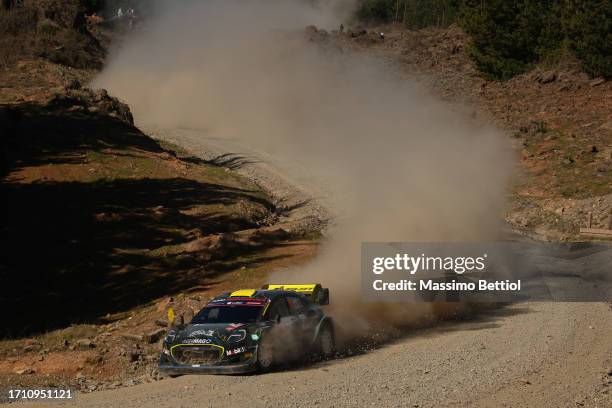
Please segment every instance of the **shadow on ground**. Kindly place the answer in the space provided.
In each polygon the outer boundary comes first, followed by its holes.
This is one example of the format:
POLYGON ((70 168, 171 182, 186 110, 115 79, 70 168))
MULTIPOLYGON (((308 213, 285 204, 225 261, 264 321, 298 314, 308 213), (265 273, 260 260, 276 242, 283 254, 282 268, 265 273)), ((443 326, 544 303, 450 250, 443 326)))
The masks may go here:
MULTIPOLYGON (((256 227, 254 222, 225 209, 238 203, 251 202, 270 210, 271 204, 247 188, 204 182, 186 177, 162 178, 103 178, 92 181, 65 181, 41 180, 27 183, 5 177, 13 171, 50 164, 78 162, 85 152, 111 148, 127 156, 133 152, 167 153, 160 145, 129 124, 108 116, 72 114, 49 111, 32 104, 23 104, 16 107, 0 107, 0 142, 2 149, 2 178, 0 192, 4 205, 1 229, 3 240, 0 262, 0 306, 5 314, 0 337, 18 337, 79 323, 95 322, 108 313, 120 312, 210 281, 227 268, 210 266, 210 259, 195 251, 172 251, 172 247, 206 236, 256 227), (189 211, 203 205, 220 210, 189 211)), ((262 249, 246 247, 237 249, 225 256, 229 264, 250 251, 262 249)))
POLYGON ((0 176, 4 177, 10 172, 23 167, 50 164, 73 163, 77 159, 74 154, 82 150, 95 151, 111 148, 132 149, 160 154, 164 149, 155 141, 146 136, 135 127, 121 119, 103 115, 93 115, 76 111, 67 113, 64 108, 51 105, 45 106, 26 102, 16 105, 0 105, 0 176))

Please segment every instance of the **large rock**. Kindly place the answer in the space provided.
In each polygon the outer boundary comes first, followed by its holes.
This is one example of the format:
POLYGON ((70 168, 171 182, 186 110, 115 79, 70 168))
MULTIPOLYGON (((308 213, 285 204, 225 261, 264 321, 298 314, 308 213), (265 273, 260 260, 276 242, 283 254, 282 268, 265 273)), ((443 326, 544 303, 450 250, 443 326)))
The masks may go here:
POLYGON ((99 114, 111 116, 132 125, 134 122, 132 113, 128 105, 122 102, 117 98, 110 96, 107 91, 103 89, 93 90, 89 88, 81 88, 72 84, 68 85, 63 93, 56 94, 48 103, 49 108, 58 108, 67 109, 73 111, 86 111, 93 114, 99 114))
POLYGON ((546 71, 536 76, 537 81, 542 84, 546 84, 554 82, 557 78, 557 73, 554 71, 546 71))
POLYGON ((96 345, 92 340, 88 339, 79 339, 78 341, 77 339, 76 346, 80 349, 89 349, 94 348, 97 346, 96 345))
POLYGON ((162 328, 160 328, 148 333, 146 337, 149 343, 152 344, 158 342, 166 333, 166 329, 162 328))

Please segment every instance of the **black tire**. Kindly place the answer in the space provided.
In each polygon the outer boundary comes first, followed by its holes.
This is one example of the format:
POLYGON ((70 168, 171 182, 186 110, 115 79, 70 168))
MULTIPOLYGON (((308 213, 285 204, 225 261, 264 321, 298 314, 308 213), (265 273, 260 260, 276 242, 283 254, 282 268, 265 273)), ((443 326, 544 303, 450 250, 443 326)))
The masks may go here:
POLYGON ((325 359, 329 359, 334 357, 336 352, 334 331, 332 325, 326 322, 321 328, 318 337, 318 347, 320 356, 325 359))
POLYGON ((273 366, 275 362, 274 350, 272 344, 267 338, 267 336, 263 336, 259 343, 257 351, 257 364, 260 371, 265 372, 270 371, 273 366))

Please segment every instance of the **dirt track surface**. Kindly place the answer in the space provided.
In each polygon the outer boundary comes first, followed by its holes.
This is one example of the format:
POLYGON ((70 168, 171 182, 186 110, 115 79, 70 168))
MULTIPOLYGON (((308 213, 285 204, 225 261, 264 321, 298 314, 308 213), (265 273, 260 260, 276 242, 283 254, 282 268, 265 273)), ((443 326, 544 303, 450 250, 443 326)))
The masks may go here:
POLYGON ((319 230, 330 221, 332 215, 329 210, 335 207, 329 202, 330 193, 323 187, 324 183, 314 178, 306 167, 302 166, 298 163, 279 159, 263 152, 246 147, 244 141, 215 138, 202 131, 191 129, 167 129, 154 126, 144 128, 148 134, 155 138, 165 140, 183 147, 199 157, 238 173, 250 179, 256 183, 269 194, 280 213, 279 223, 285 223, 284 227, 288 229, 319 230))
MULTIPOLYGON (((468 321, 444 323, 432 328, 408 332, 401 339, 361 355, 259 375, 239 376, 187 376, 115 390, 78 395, 75 401, 55 406, 98 407, 180 407, 209 406, 213 407, 256 406, 367 406, 438 407, 442 406, 515 407, 612 407, 612 376, 608 374, 612 366, 612 305, 605 303, 522 303, 479 315, 468 321)), ((282 171, 277 167, 285 164, 269 161, 258 154, 257 159, 244 161, 239 171, 249 173, 265 187, 273 185, 278 199, 290 205, 307 200, 309 205, 298 207, 304 217, 323 215, 321 201, 307 199, 323 195, 322 191, 311 190, 311 181, 295 172, 282 171)), ((173 132, 171 139, 197 153, 215 156, 223 151, 235 153, 246 159, 256 157, 241 151, 237 143, 203 138, 194 131, 173 132)))
POLYGON ((612 364, 612 307, 607 303, 534 303, 515 305, 483 315, 463 323, 446 323, 434 328, 408 333, 400 340, 362 355, 268 374, 244 376, 187 376, 132 387, 77 396, 73 403, 58 406, 99 407, 183 407, 206 406, 218 407, 251 406, 396 406, 419 407, 462 406, 495 407, 500 406, 523 407, 612 407, 612 378, 606 372, 612 364))

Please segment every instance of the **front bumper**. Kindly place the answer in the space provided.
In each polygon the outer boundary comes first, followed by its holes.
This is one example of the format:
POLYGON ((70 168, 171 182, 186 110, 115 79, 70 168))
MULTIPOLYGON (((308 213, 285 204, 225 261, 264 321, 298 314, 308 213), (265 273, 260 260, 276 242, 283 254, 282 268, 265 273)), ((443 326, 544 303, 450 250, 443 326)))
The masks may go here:
POLYGON ((172 364, 160 364, 159 367, 160 372, 167 375, 203 374, 240 374, 249 373, 257 371, 257 363, 247 362, 249 363, 244 363, 232 365, 205 365, 195 366, 172 364))
POLYGON ((170 356, 164 353, 161 354, 158 367, 161 373, 168 375, 204 374, 241 374, 254 372, 258 370, 257 359, 257 348, 255 347, 250 349, 251 357, 242 361, 233 363, 221 361, 214 364, 181 364, 170 356))

